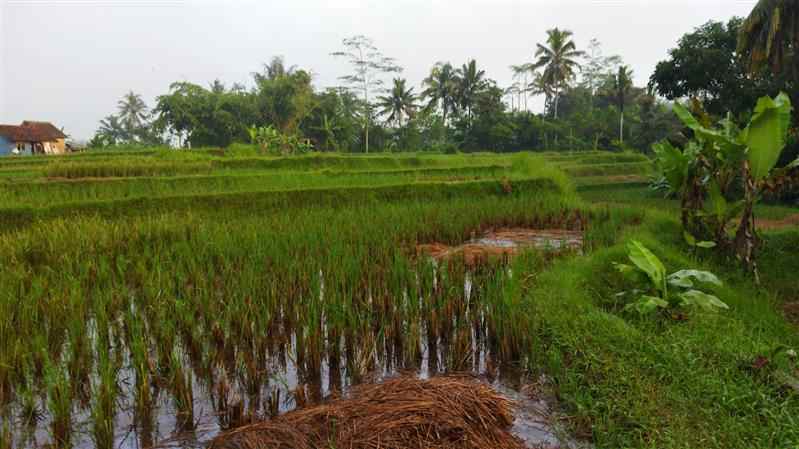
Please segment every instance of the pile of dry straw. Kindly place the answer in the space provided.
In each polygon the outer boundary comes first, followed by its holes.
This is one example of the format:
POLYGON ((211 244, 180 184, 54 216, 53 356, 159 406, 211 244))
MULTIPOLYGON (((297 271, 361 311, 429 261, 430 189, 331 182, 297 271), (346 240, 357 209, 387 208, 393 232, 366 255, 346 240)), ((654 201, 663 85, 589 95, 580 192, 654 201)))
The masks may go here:
POLYGON ((291 412, 274 419, 242 427, 221 435, 212 442, 210 449, 315 449, 322 448, 353 449, 494 449, 499 448, 520 449, 526 447, 508 431, 513 419, 510 402, 487 386, 473 379, 462 377, 437 377, 432 379, 398 378, 383 383, 356 387, 346 398, 291 412))

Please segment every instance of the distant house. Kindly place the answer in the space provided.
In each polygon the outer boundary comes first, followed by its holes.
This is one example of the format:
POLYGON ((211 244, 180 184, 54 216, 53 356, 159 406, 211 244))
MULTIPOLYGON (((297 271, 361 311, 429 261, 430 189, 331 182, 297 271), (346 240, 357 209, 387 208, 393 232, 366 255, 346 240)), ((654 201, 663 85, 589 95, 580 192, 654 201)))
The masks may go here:
POLYGON ((67 151, 65 141, 66 135, 52 124, 48 122, 25 121, 20 125, 0 125, 0 156, 6 155, 25 154, 29 155, 34 154, 63 154, 67 151))

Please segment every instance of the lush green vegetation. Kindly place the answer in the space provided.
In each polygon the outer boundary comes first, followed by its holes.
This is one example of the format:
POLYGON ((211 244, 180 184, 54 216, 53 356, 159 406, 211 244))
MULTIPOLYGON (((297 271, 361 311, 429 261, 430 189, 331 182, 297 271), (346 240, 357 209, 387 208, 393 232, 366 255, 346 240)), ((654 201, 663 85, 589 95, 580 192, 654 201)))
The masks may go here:
MULTIPOLYGON (((635 153, 578 153, 366 156, 318 155, 279 158, 201 150, 179 153, 156 151, 75 155, 55 160, 4 160, 2 231, 0 235, 0 314, 7 318, 0 327, 0 388, 5 426, 0 440, 32 443, 25 421, 42 430, 38 443, 110 445, 123 436, 116 424, 124 412, 133 418, 140 445, 153 443, 152 425, 171 412, 182 430, 192 429, 197 402, 210 394, 221 429, 238 425, 258 414, 277 413, 284 398, 296 405, 320 397, 323 372, 328 385, 361 380, 373 369, 417 368, 423 354, 442 371, 476 369, 473 341, 497 362, 548 374, 569 431, 602 447, 788 447, 798 441, 799 395, 784 387, 780 377, 798 367, 783 348, 799 348, 799 334, 782 315, 781 304, 796 300, 790 262, 778 262, 799 231, 788 229, 766 235, 761 265, 764 288, 758 288, 736 267, 686 246, 680 227, 677 204, 644 185, 651 163, 635 153), (711 291, 730 309, 710 313, 700 307, 643 317, 624 310, 636 300, 615 295, 631 286, 612 264, 627 262, 627 243, 635 238, 672 268, 693 267, 714 273, 724 284, 711 291), (496 227, 585 228, 585 252, 554 259, 532 250, 510 261, 487 259, 475 266, 457 258, 436 266, 416 253, 416 244, 458 245, 483 231, 496 227), (288 366, 296 367, 298 390, 281 386, 288 366), (634 182, 620 184, 617 172, 603 167, 624 167, 634 182), (72 170, 76 178, 52 177, 55 170, 72 170), (154 166, 146 175, 122 168, 154 166), (766 367, 752 368, 759 356, 769 359, 766 367), (120 401, 130 404, 130 413, 118 408, 120 401), (74 424, 86 425, 88 435, 77 431, 74 424)), ((792 214, 792 207, 758 205, 775 218, 792 214)))
POLYGON ((151 110, 134 92, 120 101, 118 113, 103 120, 90 151, 61 157, 0 158, 0 447, 115 447, 128 438, 147 448, 173 431, 192 439, 204 407, 214 430, 228 429, 319 400, 358 382, 407 369, 431 373, 468 371, 492 378, 521 370, 553 394, 557 420, 570 434, 599 448, 791 448, 799 446, 799 297, 796 287, 799 209, 789 198, 797 191, 796 124, 796 71, 797 10, 790 2, 761 0, 749 19, 708 24, 683 37, 645 89, 632 85, 633 74, 618 56, 603 56, 598 41, 583 53, 568 30, 553 28, 536 48, 534 60, 513 66, 516 83, 503 90, 472 59, 458 67, 443 61, 432 68, 420 95, 401 77, 383 92, 381 76, 402 71, 365 36, 346 39, 337 55, 351 64, 352 73, 341 78, 349 88, 316 91, 308 71, 287 68, 279 57, 253 75, 254 87, 174 83, 151 110), (474 244, 487 232, 507 228, 582 232, 580 252, 552 244, 510 253, 431 257, 423 248, 474 244), (530 95, 545 95, 546 112, 533 115, 526 106, 530 95), (696 96, 686 106, 661 103, 655 92, 674 100, 696 96))

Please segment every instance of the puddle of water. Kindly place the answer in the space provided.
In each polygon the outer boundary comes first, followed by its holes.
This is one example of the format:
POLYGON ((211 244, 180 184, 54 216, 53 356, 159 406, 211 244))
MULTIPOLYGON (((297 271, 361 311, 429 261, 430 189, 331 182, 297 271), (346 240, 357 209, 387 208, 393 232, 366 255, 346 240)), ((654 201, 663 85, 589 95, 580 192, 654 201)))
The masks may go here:
POLYGON ((462 257, 468 265, 473 265, 485 259, 511 257, 525 250, 534 249, 549 252, 581 252, 584 244, 583 232, 557 229, 542 230, 522 228, 513 228, 488 231, 481 236, 470 240, 458 246, 449 246, 438 243, 418 245, 417 253, 429 255, 437 260, 444 260, 452 258, 462 257))
MULTIPOLYGON (((573 447, 573 443, 559 432, 551 416, 550 406, 544 399, 535 399, 523 392, 526 381, 523 374, 512 366, 497 363, 488 343, 489 336, 484 329, 472 329, 469 336, 468 349, 462 363, 452 363, 453 346, 457 341, 455 336, 433 338, 424 331, 419 342, 421 353, 415 363, 404 363, 397 348, 374 352, 376 366, 360 379, 364 382, 377 382, 402 374, 411 374, 424 378, 454 372, 472 374, 515 403, 515 420, 510 431, 532 448, 558 448, 573 447)), ((344 341, 338 342, 343 359, 335 361, 326 353, 320 362, 321 368, 317 374, 309 376, 307 370, 297 364, 298 353, 295 338, 288 346, 268 356, 270 375, 265 384, 260 386, 257 398, 247 396, 242 385, 227 399, 230 404, 242 400, 241 408, 250 409, 260 418, 268 416, 269 398, 279 395, 279 411, 283 413, 297 408, 298 403, 312 405, 345 392, 358 382, 348 370, 344 341), (281 357, 280 351, 286 351, 286 355, 281 357)), ((220 397, 199 378, 193 376, 195 429, 183 432, 178 430, 177 412, 169 395, 163 392, 158 396, 153 412, 154 418, 149 429, 136 424, 131 398, 134 392, 130 385, 123 395, 121 409, 116 418, 116 448, 127 449, 159 448, 190 449, 206 447, 209 441, 223 430, 222 410, 218 406, 220 397)), ((49 424, 46 420, 26 433, 18 425, 14 447, 46 447, 50 439, 47 428, 49 424)), ((73 433, 73 447, 79 449, 95 447, 90 431, 88 410, 75 415, 74 419, 78 424, 73 433)), ((123 386, 132 382, 122 382, 123 386)))

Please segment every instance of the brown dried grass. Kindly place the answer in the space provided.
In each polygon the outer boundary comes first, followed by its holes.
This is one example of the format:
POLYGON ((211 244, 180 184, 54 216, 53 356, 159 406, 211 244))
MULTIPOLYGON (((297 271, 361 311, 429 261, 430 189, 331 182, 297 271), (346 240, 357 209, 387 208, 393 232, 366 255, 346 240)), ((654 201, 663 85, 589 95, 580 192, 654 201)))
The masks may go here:
POLYGON ((758 230, 777 230, 799 226, 799 214, 794 214, 779 220, 761 219, 760 218, 756 219, 756 226, 758 230))
POLYGON ((438 377, 427 380, 403 377, 381 383, 356 387, 348 397, 317 406, 288 413, 277 418, 240 428, 218 436, 210 445, 210 449, 314 449, 318 448, 355 449, 491 449, 499 448, 520 449, 526 446, 508 431, 512 423, 511 402, 480 382, 467 377, 438 377))

